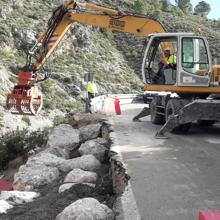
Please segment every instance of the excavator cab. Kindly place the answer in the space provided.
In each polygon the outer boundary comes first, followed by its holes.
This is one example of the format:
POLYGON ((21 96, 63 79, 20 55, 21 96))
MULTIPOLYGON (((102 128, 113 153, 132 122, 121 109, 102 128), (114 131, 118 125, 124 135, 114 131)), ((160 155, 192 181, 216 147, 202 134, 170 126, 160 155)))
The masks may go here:
POLYGON ((185 86, 197 86, 208 87, 210 82, 211 74, 211 58, 207 41, 204 37, 191 33, 168 33, 162 34, 154 34, 149 37, 149 42, 145 52, 142 68, 142 73, 145 84, 152 85, 178 86, 176 87, 185 86), (170 51, 170 56, 175 57, 175 65, 169 65, 169 57, 166 56, 165 51, 168 47, 170 51))

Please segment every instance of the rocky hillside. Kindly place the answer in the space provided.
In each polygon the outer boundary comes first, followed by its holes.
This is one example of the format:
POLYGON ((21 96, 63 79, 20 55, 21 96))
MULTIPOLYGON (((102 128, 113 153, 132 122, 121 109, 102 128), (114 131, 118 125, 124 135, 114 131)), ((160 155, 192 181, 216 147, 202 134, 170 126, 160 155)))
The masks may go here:
MULTIPOLYGON (((65 1, 58 0, 25 0, 16 1, 12 0, 0 0, 0 108, 0 123, 2 127, 1 132, 19 126, 19 128, 30 126, 33 130, 43 126, 52 126, 55 115, 63 115, 68 112, 78 112, 84 108, 84 104, 81 100, 81 96, 84 89, 83 80, 84 74, 90 72, 95 73, 95 78, 98 88, 100 94, 111 93, 128 93, 141 91, 140 68, 142 53, 144 46, 144 40, 127 34, 113 32, 86 26, 74 25, 70 32, 66 36, 59 47, 45 65, 45 68, 50 70, 52 74, 51 78, 40 85, 45 96, 44 101, 44 111, 37 117, 31 117, 13 116, 4 111, 5 94, 11 89, 16 82, 16 76, 18 69, 25 64, 25 53, 35 41, 35 36, 45 28, 49 15, 54 8, 65 1)), ((161 12, 160 20, 170 32, 183 31, 193 31, 195 27, 202 26, 203 34, 208 37, 214 57, 217 57, 220 51, 220 43, 219 24, 198 16, 188 15, 171 10, 170 12, 161 12)), ((134 1, 128 0, 113 1, 109 0, 103 1, 92 1, 93 2, 114 7, 129 11, 133 10, 134 1)))
POLYGON ((82 91, 84 90, 83 79, 84 74, 90 72, 94 73, 98 88, 100 94, 111 93, 130 93, 140 90, 141 83, 138 76, 135 75, 134 71, 128 64, 122 52, 119 51, 115 42, 114 37, 111 31, 105 31, 91 27, 87 27, 78 25, 74 25, 59 47, 45 65, 45 68, 50 69, 52 76, 49 80, 41 84, 42 90, 45 95, 44 104, 44 110, 38 118, 28 117, 12 116, 6 113, 3 109, 5 99, 5 95, 16 82, 16 76, 18 69, 25 64, 25 53, 35 41, 35 36, 47 25, 48 16, 52 9, 64 1, 53 1, 49 0, 45 1, 9 1, 0 0, 0 18, 1 22, 0 37, 0 47, 1 51, 0 68, 0 121, 4 128, 15 128, 19 125, 20 128, 28 125, 33 125, 33 129, 40 127, 42 123, 46 126, 50 126, 54 116, 71 111, 76 112, 82 109, 84 104, 81 100, 82 91))

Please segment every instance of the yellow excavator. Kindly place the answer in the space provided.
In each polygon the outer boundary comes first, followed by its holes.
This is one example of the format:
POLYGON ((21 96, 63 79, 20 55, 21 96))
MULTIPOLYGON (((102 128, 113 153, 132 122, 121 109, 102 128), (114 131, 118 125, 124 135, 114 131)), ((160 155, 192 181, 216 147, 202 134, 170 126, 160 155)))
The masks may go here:
POLYGON ((89 3, 79 3, 75 1, 70 1, 56 8, 48 22, 48 27, 42 33, 33 47, 28 53, 27 58, 27 63, 18 76, 18 83, 14 88, 11 93, 7 95, 6 108, 16 114, 20 114, 35 115, 39 113, 42 107, 43 101, 41 93, 36 84, 48 78, 47 73, 41 74, 40 69, 44 63, 53 52, 72 25, 76 23, 109 29, 121 32, 124 32, 147 38, 148 42, 144 56, 142 67, 142 78, 145 85, 144 90, 147 91, 145 99, 149 101, 150 109, 151 121, 156 124, 165 124, 158 133, 158 136, 162 136, 165 132, 175 129, 183 133, 188 130, 192 121, 199 120, 200 122, 213 123, 218 119, 220 108, 220 101, 214 97, 210 98, 210 95, 220 93, 220 66, 212 66, 211 57, 207 40, 198 33, 167 33, 164 27, 158 21, 141 16, 112 9, 89 3), (154 80, 162 65, 168 67, 169 63, 164 53, 167 48, 176 58, 176 68, 164 68, 164 78, 163 83, 154 80))

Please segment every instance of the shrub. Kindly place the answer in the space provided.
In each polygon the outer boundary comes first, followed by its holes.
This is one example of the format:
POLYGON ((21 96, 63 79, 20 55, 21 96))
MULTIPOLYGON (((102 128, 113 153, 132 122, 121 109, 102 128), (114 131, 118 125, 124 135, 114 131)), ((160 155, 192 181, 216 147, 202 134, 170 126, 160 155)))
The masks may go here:
POLYGON ((22 119, 29 127, 31 125, 30 118, 26 116, 23 116, 22 119))
POLYGON ((48 134, 50 130, 50 129, 46 128, 42 131, 38 130, 39 131, 28 132, 28 130, 27 129, 11 131, 5 134, 0 137, 0 170, 6 168, 9 161, 14 159, 19 156, 23 156, 26 157, 29 151, 36 148, 36 147, 40 147, 44 144, 47 139, 48 134))
POLYGON ((137 51, 133 50, 131 53, 131 56, 135 58, 137 58, 139 56, 137 51))
POLYGON ((53 125, 55 126, 61 124, 66 124, 70 121, 69 120, 66 116, 61 116, 57 115, 59 116, 55 116, 53 120, 53 125))
POLYGON ((13 76, 10 76, 9 79, 13 84, 16 84, 17 82, 17 77, 13 76))
POLYGON ((113 40, 114 38, 114 36, 111 30, 107 29, 103 29, 103 34, 108 38, 106 39, 113 40))
POLYGON ((142 0, 135 0, 133 9, 134 9, 135 12, 141 14, 147 14, 150 8, 148 4, 144 1, 142 0))

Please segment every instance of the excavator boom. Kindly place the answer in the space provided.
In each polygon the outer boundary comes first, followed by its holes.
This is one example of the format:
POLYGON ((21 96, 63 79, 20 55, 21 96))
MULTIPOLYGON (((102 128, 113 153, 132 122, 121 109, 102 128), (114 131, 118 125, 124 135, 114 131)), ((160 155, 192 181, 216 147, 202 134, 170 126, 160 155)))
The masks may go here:
POLYGON ((39 79, 39 70, 45 62, 48 59, 60 42, 70 28, 73 23, 77 23, 119 31, 134 34, 138 36, 147 36, 152 33, 160 33, 166 32, 164 27, 157 21, 143 17, 124 13, 120 11, 88 3, 78 3, 75 1, 70 1, 58 7, 53 11, 53 15, 48 22, 48 27, 42 33, 33 47, 29 52, 27 56, 27 62, 25 66, 18 76, 18 83, 14 88, 11 93, 7 95, 6 108, 16 114, 22 114, 35 115, 39 113, 42 107, 42 95, 36 84, 37 82, 42 81, 49 77, 45 73, 43 79, 39 79))

